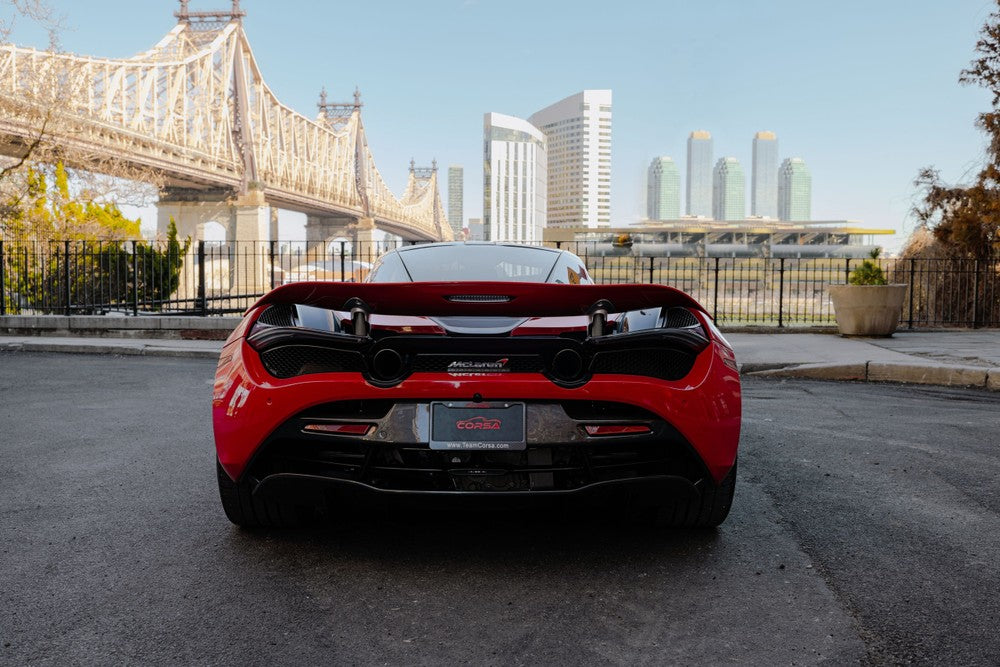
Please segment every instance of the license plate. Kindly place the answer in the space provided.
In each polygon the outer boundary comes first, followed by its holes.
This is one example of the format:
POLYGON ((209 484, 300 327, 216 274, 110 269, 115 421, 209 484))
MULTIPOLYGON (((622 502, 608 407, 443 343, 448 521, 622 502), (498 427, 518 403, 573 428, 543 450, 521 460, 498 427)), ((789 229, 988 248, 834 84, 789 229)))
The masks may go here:
POLYGON ((431 423, 430 448, 437 450, 490 450, 513 451, 526 449, 525 428, 525 404, 502 402, 486 403, 436 402, 431 404, 431 423))

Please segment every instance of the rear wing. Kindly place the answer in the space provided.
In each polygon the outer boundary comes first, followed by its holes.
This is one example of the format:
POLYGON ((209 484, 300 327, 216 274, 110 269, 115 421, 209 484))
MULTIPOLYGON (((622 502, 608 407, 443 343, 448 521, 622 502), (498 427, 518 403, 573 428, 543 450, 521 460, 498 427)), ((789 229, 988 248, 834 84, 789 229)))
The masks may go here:
POLYGON ((423 282, 401 283, 299 282, 280 286, 259 299, 251 309, 266 305, 283 304, 297 304, 340 311, 387 315, 430 316, 466 315, 532 317, 551 317, 616 313, 647 309, 680 306, 707 312, 700 304, 685 293, 667 286, 646 284, 582 285, 517 282, 423 282))

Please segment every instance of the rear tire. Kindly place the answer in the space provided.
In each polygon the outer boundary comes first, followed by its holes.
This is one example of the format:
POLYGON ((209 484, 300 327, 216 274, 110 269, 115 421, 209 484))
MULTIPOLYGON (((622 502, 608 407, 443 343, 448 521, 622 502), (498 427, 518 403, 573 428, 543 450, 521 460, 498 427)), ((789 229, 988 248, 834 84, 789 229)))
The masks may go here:
POLYGON ((698 497, 673 500, 655 509, 653 516, 653 524, 659 527, 686 528, 713 528, 719 526, 726 518, 732 505, 736 484, 737 466, 735 460, 733 466, 724 479, 717 485, 707 484, 698 497))
POLYGON ((233 523, 244 528, 276 528, 296 526, 302 524, 294 507, 265 494, 254 494, 249 484, 245 482, 234 482, 217 461, 217 474, 220 497, 227 518, 233 523))

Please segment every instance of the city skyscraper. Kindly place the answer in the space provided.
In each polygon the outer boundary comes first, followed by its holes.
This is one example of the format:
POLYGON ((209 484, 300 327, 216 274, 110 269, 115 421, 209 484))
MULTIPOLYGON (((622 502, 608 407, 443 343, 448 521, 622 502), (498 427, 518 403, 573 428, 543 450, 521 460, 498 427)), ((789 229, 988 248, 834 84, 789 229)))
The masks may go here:
POLYGON ((611 144, 612 90, 585 90, 546 107, 529 117, 529 122, 543 132, 547 140, 548 164, 547 225, 551 227, 591 227, 610 226, 611 220, 610 188, 611 182, 611 144))
POLYGON ((780 220, 791 221, 807 221, 811 219, 811 175, 807 166, 802 158, 789 158, 782 161, 778 181, 778 216, 780 220))
POLYGON ((680 217, 680 178, 679 171, 673 159, 667 156, 653 158, 647 172, 647 217, 651 220, 672 220, 680 217))
POLYGON ((713 142, 710 132, 701 130, 691 132, 687 144, 686 214, 690 215, 712 217, 713 213, 713 142))
POLYGON ((462 239, 463 226, 464 172, 463 167, 458 165, 451 165, 448 169, 448 207, 447 214, 450 225, 452 227, 455 239, 462 239))
POLYGON ((756 132, 753 142, 751 201, 751 215, 776 218, 778 213, 778 141, 774 132, 766 131, 756 132))
POLYGON ((736 157, 723 157, 718 160, 715 167, 713 177, 713 219, 721 221, 742 220, 746 218, 745 197, 745 177, 743 169, 736 157))
POLYGON ((523 119, 497 113, 485 113, 484 118, 484 198, 483 239, 490 241, 534 242, 542 240, 542 231, 546 223, 547 160, 545 134, 523 119))

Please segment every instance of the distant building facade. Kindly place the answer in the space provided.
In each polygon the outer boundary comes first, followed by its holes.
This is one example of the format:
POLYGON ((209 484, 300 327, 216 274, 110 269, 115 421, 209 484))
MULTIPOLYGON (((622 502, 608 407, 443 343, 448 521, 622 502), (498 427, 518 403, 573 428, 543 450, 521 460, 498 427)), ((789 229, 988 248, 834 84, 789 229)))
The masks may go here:
POLYGON ((548 155, 547 168, 547 225, 551 227, 571 226, 604 227, 611 225, 611 152, 612 90, 585 90, 546 107, 529 117, 529 122, 544 133, 548 155))
POLYGON ((783 161, 779 172, 778 185, 778 216, 780 220, 791 221, 811 221, 811 175, 807 166, 802 158, 788 158, 783 161))
POLYGON ((462 234, 464 215, 463 207, 464 193, 464 170, 462 166, 452 165, 448 169, 448 208, 447 213, 449 222, 453 230, 456 239, 460 239, 462 234))
POLYGON ((542 240, 542 231, 546 224, 547 159, 545 135, 530 123, 520 118, 497 113, 486 113, 484 117, 484 166, 483 239, 489 241, 535 242, 542 240))
POLYGON ((480 218, 468 218, 468 240, 473 241, 484 241, 483 226, 483 220, 480 218))
POLYGON ((679 171, 673 159, 667 156, 653 159, 647 171, 647 218, 654 220, 677 219, 680 215, 680 176, 679 171))
POLYGON ((686 215, 711 217, 713 206, 713 142, 710 132, 701 130, 691 132, 688 139, 687 146, 686 215))
POLYGON ((745 198, 745 177, 743 169, 736 157, 723 157, 718 160, 715 167, 713 177, 713 205, 712 216, 715 220, 724 221, 742 220, 746 217, 745 198))
POLYGON ((752 159, 751 194, 751 215, 773 218, 778 217, 778 141, 774 132, 766 131, 756 132, 753 140, 752 159))

